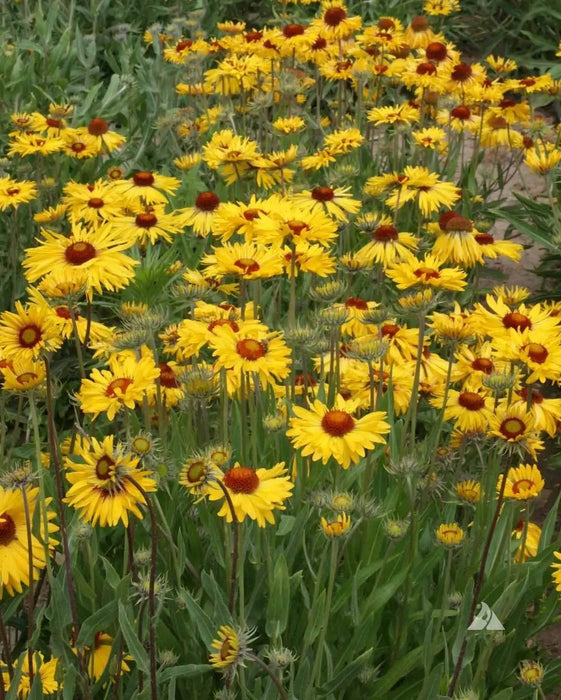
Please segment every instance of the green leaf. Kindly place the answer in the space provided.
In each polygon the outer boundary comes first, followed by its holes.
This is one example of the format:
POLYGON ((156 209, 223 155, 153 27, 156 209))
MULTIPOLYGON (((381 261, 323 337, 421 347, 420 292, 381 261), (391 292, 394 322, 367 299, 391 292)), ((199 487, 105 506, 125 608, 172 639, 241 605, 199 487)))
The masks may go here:
POLYGON ((78 637, 76 641, 76 646, 79 647, 91 644, 96 632, 106 629, 115 619, 117 611, 117 600, 112 600, 89 617, 82 623, 78 637))
POLYGON ((273 639, 279 637, 285 630, 287 626, 290 607, 290 587, 288 567, 284 555, 280 554, 275 564, 272 584, 270 588, 266 620, 266 632, 269 637, 273 639))
POLYGON ((317 697, 325 697, 333 693, 343 687, 359 674, 363 667, 368 661, 373 652, 373 648, 369 648, 345 667, 333 678, 327 683, 316 690, 317 697))
POLYGON ((135 661, 139 669, 144 673, 149 674, 149 663, 148 656, 136 633, 133 624, 132 616, 126 606, 122 602, 118 602, 118 618, 120 627, 128 649, 135 661))
POLYGON ((190 665, 185 665, 168 668, 165 669, 158 674, 158 681, 163 683, 179 678, 194 678, 209 672, 213 670, 211 664, 188 664, 190 665))
POLYGON ((399 681, 403 678, 407 678, 413 669, 421 666, 424 653, 424 645, 414 649, 396 662, 374 685, 374 692, 372 696, 382 698, 399 681))
MULTIPOLYGON (((216 634, 216 626, 208 615, 201 607, 193 597, 189 591, 185 589, 181 589, 178 593, 178 597, 185 605, 190 618, 197 629, 198 635, 206 647, 209 647, 216 634)), ((228 622, 231 620, 228 617, 228 622)))

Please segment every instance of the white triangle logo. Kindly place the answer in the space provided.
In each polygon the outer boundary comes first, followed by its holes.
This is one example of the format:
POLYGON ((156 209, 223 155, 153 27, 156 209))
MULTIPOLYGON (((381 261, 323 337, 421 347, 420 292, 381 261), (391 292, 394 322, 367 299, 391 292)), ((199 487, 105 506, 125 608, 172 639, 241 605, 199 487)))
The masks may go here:
POLYGON ((482 602, 478 611, 468 629, 468 631, 480 631, 484 630, 489 631, 503 631, 504 627, 496 615, 485 602, 482 602))

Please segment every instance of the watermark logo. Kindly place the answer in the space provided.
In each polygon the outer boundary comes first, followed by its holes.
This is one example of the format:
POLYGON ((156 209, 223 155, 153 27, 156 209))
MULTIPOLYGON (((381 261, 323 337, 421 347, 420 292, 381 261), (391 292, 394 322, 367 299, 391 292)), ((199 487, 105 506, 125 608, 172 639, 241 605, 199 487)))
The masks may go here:
POLYGON ((504 627, 494 612, 485 602, 482 602, 472 622, 468 628, 468 631, 503 631, 504 627))

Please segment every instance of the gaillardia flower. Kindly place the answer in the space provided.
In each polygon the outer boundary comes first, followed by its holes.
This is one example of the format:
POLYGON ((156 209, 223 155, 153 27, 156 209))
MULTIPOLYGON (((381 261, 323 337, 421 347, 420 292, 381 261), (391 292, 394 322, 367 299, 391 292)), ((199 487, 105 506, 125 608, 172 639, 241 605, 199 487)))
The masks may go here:
MULTIPOLYGON (((294 485, 287 474, 284 462, 279 462, 269 469, 261 468, 255 470, 251 468, 240 466, 237 462, 221 479, 222 483, 229 493, 238 521, 243 521, 247 516, 256 521, 260 527, 265 527, 267 522, 274 524, 274 510, 285 510, 284 501, 290 497, 294 485)), ((210 482, 204 492, 211 501, 225 499, 223 504, 218 514, 226 518, 227 522, 232 522, 233 518, 229 504, 225 498, 224 490, 215 483, 210 482)))
POLYGON ((76 447, 75 456, 65 458, 67 470, 66 477, 72 485, 66 495, 65 501, 71 506, 79 511, 80 517, 94 526, 98 523, 102 526, 114 526, 121 522, 127 527, 130 513, 142 520, 142 513, 138 507, 147 503, 138 486, 146 493, 156 491, 156 482, 150 472, 138 467, 139 459, 126 452, 120 444, 114 445, 114 436, 108 435, 101 443, 92 437, 89 444, 85 441, 76 447), (76 456, 83 461, 74 461, 76 456))
POLYGON ((369 449, 373 449, 376 443, 385 445, 385 440, 382 436, 390 432, 390 426, 386 421, 387 415, 384 411, 371 412, 358 419, 353 416, 360 402, 355 400, 346 400, 338 394, 331 409, 318 400, 314 401, 310 409, 293 406, 294 417, 290 419, 290 427, 286 434, 296 448, 301 449, 303 457, 310 455, 314 461, 321 460, 325 465, 332 456, 346 470, 352 463, 357 464, 369 449))

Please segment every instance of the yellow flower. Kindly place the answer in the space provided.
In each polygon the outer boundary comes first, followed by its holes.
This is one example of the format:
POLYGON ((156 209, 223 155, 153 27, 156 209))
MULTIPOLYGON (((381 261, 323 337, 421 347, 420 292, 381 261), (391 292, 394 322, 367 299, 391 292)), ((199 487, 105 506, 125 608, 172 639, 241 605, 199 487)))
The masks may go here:
POLYGON ((62 343, 59 332, 54 311, 47 306, 34 304, 30 304, 24 307, 20 302, 15 301, 15 312, 5 311, 0 315, 0 356, 9 360, 21 359, 27 361, 36 360, 42 353, 51 352, 59 348, 62 343))
MULTIPOLYGON (((477 391, 459 391, 449 388, 444 413, 444 420, 455 420, 454 427, 464 431, 481 431, 487 428, 493 407, 493 398, 477 391)), ((430 399, 431 406, 442 409, 445 395, 445 387, 441 386, 437 391, 435 397, 430 399)))
MULTIPOLYGON (((44 546, 35 535, 31 534, 31 552, 28 551, 28 540, 25 505, 22 489, 6 490, 0 486, 0 598, 5 590, 10 596, 23 592, 22 586, 29 586, 29 564, 31 559, 33 566, 33 579, 38 580, 40 571, 46 567, 44 546)), ((32 525, 35 512, 39 488, 26 487, 25 491, 30 521, 32 525)))
MULTIPOLYGON (((285 462, 279 462, 269 469, 263 468, 255 469, 240 466, 238 462, 220 478, 221 482, 228 491, 238 522, 243 521, 247 516, 258 523, 259 527, 265 527, 267 523, 275 524, 274 510, 285 510, 284 501, 288 499, 294 486, 285 468, 285 462)), ((229 503, 225 497, 224 490, 211 480, 204 490, 204 494, 212 501, 225 499, 218 515, 225 517, 227 522, 232 522, 233 518, 229 503)))
POLYGON ((478 503, 481 497, 481 486, 479 482, 472 480, 467 480, 456 483, 456 492, 459 498, 473 504, 478 503))
POLYGON ((519 671, 520 679, 525 685, 536 686, 540 685, 543 678, 544 672, 542 664, 536 661, 525 660, 520 663, 519 671))
POLYGON ((133 482, 139 485, 145 493, 156 492, 156 482, 150 472, 138 467, 139 459, 126 452, 120 444, 114 445, 114 436, 108 435, 101 443, 93 437, 76 446, 75 453, 83 462, 77 463, 70 457, 65 458, 67 480, 72 484, 66 494, 65 502, 78 511, 81 518, 95 527, 98 522, 102 526, 114 526, 121 522, 127 527, 129 522, 129 512, 142 519, 142 513, 138 506, 146 503, 145 497, 133 482))
POLYGON ((282 133, 287 134, 295 133, 302 130, 305 126, 305 121, 300 117, 296 116, 294 117, 290 117, 284 118, 280 117, 275 120, 272 124, 273 128, 282 133))
POLYGON ((311 27, 319 32, 329 40, 334 40, 347 39, 362 27, 362 20, 360 16, 349 17, 346 6, 339 0, 328 0, 323 2, 321 10, 321 17, 312 21, 311 27))
MULTIPOLYGON (((518 500, 527 500, 536 498, 543 489, 545 484, 540 471, 536 465, 521 464, 519 467, 509 469, 506 479, 506 483, 503 497, 518 500)), ((501 490, 503 476, 500 475, 497 485, 497 492, 501 490)))
MULTIPOLYGON (((95 635, 93 645, 84 647, 84 653, 87 660, 87 671, 90 678, 96 681, 103 675, 109 663, 111 657, 113 638, 108 634, 99 630, 95 635)), ((121 662, 121 673, 128 672, 130 668, 125 659, 129 660, 133 657, 126 655, 121 662)))
POLYGON ((527 531, 525 534, 526 526, 526 522, 521 518, 518 522, 516 527, 511 534, 519 540, 525 540, 524 545, 524 551, 522 551, 522 543, 517 551, 514 559, 515 563, 523 562, 536 556, 538 552, 542 529, 534 523, 529 522, 527 525, 527 531))
POLYGON ((420 120, 420 111, 418 107, 413 107, 407 102, 396 106, 387 106, 374 108, 369 111, 367 117, 368 121, 376 125, 387 124, 405 124, 410 125, 420 120))
POLYGON ((0 211, 4 211, 11 206, 17 208, 20 204, 29 202, 36 198, 37 192, 35 183, 28 181, 18 181, 8 177, 0 178, 0 211))
POLYGON ((376 444, 385 444, 385 440, 382 436, 391 430, 385 419, 387 415, 382 411, 369 413, 358 419, 352 416, 358 406, 358 401, 347 401, 337 394, 333 408, 329 409, 326 405, 316 399, 309 410, 293 405, 294 416, 290 420, 290 427, 286 434, 297 449, 301 449, 303 457, 310 455, 314 461, 321 460, 325 465, 331 457, 346 469, 353 463, 358 463, 368 450, 373 449, 376 444))
POLYGON ((94 290, 101 294, 104 288, 112 291, 126 287, 134 275, 134 268, 140 263, 121 252, 130 248, 134 241, 132 238, 126 239, 114 232, 111 226, 106 224, 91 232, 75 223, 71 235, 67 236, 43 230, 43 240, 38 239, 37 247, 26 249, 26 256, 23 262, 27 278, 31 283, 56 271, 70 279, 80 275, 86 290, 87 297, 91 300, 94 290))
POLYGON ((336 538, 341 536, 348 531, 351 526, 351 518, 345 513, 340 513, 335 521, 327 521, 326 518, 322 517, 320 523, 323 533, 330 538, 336 538))
POLYGON ((182 226, 191 226, 196 235, 200 237, 205 237, 212 232, 214 218, 218 213, 220 205, 220 198, 213 192, 209 191, 205 191, 198 194, 193 206, 182 209, 180 220, 182 226))
POLYGON ((92 413, 94 420, 101 412, 106 412, 109 420, 113 420, 116 414, 124 407, 134 409, 137 404, 142 403, 147 391, 153 386, 160 374, 151 356, 146 356, 141 358, 112 356, 109 361, 109 370, 103 369, 93 369, 89 378, 82 380, 80 390, 76 396, 84 413, 92 413))
POLYGON ((122 213, 122 199, 117 193, 113 185, 99 178, 96 182, 87 185, 71 181, 65 184, 63 202, 70 215, 70 219, 80 219, 90 224, 97 225, 113 219, 122 213))
POLYGON ((290 371, 291 359, 291 351, 287 346, 279 333, 271 332, 259 322, 252 322, 248 321, 237 332, 229 325, 220 325, 215 328, 212 336, 209 341, 216 361, 215 365, 217 370, 224 368, 227 373, 230 394, 239 388, 243 372, 251 385, 258 379, 262 386, 273 385, 278 380, 286 379, 290 371))
POLYGON ((135 173, 131 179, 127 180, 118 180, 114 182, 115 191, 123 196, 124 199, 129 202, 143 202, 147 204, 162 203, 166 203, 168 199, 167 195, 173 195, 180 185, 181 181, 174 177, 166 176, 156 173, 147 171, 140 171, 135 173))
POLYGON ((44 362, 20 358, 15 358, 10 364, 0 368, 0 371, 4 378, 3 390, 17 392, 29 391, 43 386, 46 374, 44 362))
MULTIPOLYGON (((48 661, 44 661, 44 655, 40 652, 34 652, 33 657, 33 672, 41 677, 42 696, 50 695, 57 692, 63 686, 56 679, 59 658, 52 658, 48 661)), ((28 652, 24 651, 16 663, 16 668, 21 670, 21 676, 19 682, 17 698, 27 698, 31 689, 31 682, 28 652)), ((3 671, 5 667, 2 663, 2 671, 3 681, 6 693, 10 691, 11 680, 7 671, 3 671)))
POLYGON ((361 208, 361 201, 352 198, 349 194, 349 188, 334 188, 327 186, 318 186, 309 191, 305 191, 296 195, 295 202, 305 204, 313 210, 318 209, 324 209, 329 215, 334 217, 337 221, 348 221, 348 214, 354 214, 361 208))
POLYGON ((247 645, 249 641, 248 637, 243 635, 230 626, 221 626, 218 632, 218 638, 213 640, 211 646, 213 650, 210 656, 209 661, 214 668, 219 670, 231 668, 242 663, 245 653, 249 651, 247 645))
POLYGON ((213 254, 208 254, 203 257, 201 263, 206 268, 203 273, 205 276, 216 277, 221 277, 225 275, 234 275, 246 280, 269 278, 282 274, 283 270, 282 252, 280 248, 252 243, 236 243, 232 244, 226 244, 220 247, 213 247, 213 254))
POLYGON ((398 289, 402 290, 417 286, 434 287, 454 291, 462 291, 466 285, 466 273, 458 267, 453 267, 444 268, 441 261, 433 255, 427 253, 422 261, 411 255, 405 260, 388 267, 385 272, 387 276, 395 282, 398 289))
POLYGON ((448 547, 453 547, 462 543, 465 537, 465 531, 456 523, 447 523, 445 524, 441 524, 435 532, 437 538, 440 543, 448 547))
POLYGON ((518 445, 535 459, 537 450, 543 449, 543 442, 539 440, 535 425, 535 418, 527 411, 525 406, 509 404, 501 402, 495 413, 489 417, 489 435, 496 437, 502 442, 512 446, 518 445))

